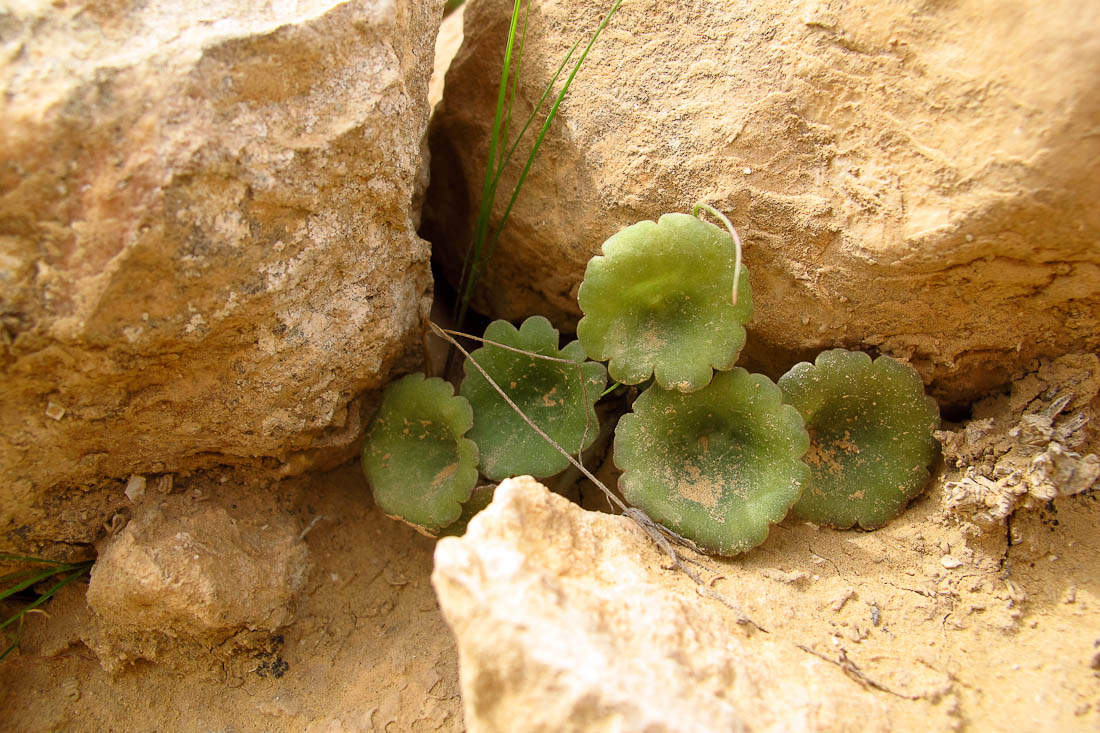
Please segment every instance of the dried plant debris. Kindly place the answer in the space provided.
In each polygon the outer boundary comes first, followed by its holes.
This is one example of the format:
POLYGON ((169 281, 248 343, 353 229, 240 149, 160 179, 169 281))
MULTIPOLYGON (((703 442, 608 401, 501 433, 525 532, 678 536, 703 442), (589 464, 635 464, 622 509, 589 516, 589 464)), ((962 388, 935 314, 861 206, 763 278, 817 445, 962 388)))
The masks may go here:
POLYGON ((464 367, 465 375, 460 394, 470 401, 473 411, 473 425, 469 436, 479 447, 481 472, 493 482, 521 474, 542 478, 556 474, 569 466, 569 460, 531 428, 496 391, 485 377, 469 360, 476 362, 509 396, 523 412, 560 445, 574 453, 589 448, 599 433, 598 418, 594 407, 607 383, 607 372, 602 364, 586 361, 580 344, 574 340, 559 350, 559 333, 544 316, 531 316, 518 329, 506 321, 496 320, 485 329, 486 345, 472 352, 464 367))
POLYGON ((938 432, 947 465, 963 472, 961 477, 945 484, 947 508, 957 515, 980 525, 997 525, 1019 508, 1033 506, 1061 496, 1075 495, 1095 487, 1100 476, 1100 458, 1095 453, 1100 405, 1100 360, 1093 354, 1065 356, 1038 364, 1035 370, 1013 383, 1010 394, 989 398, 975 406, 974 418, 963 430, 938 432))

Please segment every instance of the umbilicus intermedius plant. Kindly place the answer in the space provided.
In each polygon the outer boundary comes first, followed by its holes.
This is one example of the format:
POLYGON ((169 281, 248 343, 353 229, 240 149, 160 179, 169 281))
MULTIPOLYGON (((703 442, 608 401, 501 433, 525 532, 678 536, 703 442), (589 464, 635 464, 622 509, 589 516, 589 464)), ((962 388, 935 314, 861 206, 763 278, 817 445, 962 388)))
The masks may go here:
MULTIPOLYGON (((587 361, 579 343, 575 341, 558 350, 559 334, 544 316, 532 316, 524 321, 518 330, 505 320, 494 321, 484 330, 485 345, 469 354, 506 393, 519 408, 557 443, 574 453, 588 448, 598 436, 599 427, 594 406, 606 384, 607 374, 603 364, 587 361)), ((541 478, 558 473, 569 465, 569 461, 537 433, 507 404, 468 359, 461 391, 473 407, 474 423, 470 436, 479 446, 481 471, 490 480, 498 481, 508 477, 526 474, 541 478)))
POLYGON ((914 369, 892 359, 836 349, 819 355, 815 364, 800 363, 776 383, 733 366, 746 339, 744 325, 753 310, 747 270, 740 265, 740 242, 731 224, 718 211, 698 204, 724 222, 729 233, 687 214, 669 214, 628 227, 605 241, 602 254, 591 259, 577 297, 584 315, 578 326, 578 340, 558 349, 559 334, 543 316, 530 317, 518 329, 501 320, 487 327, 483 346, 469 353, 434 323, 432 328, 468 356, 460 396, 441 380, 412 374, 389 387, 364 449, 363 466, 380 508, 430 534, 457 533, 492 496, 492 486, 474 490, 479 462, 483 475, 494 481, 521 474, 548 477, 571 463, 601 488, 622 511, 644 511, 643 529, 655 520, 710 554, 735 555, 763 543, 771 526, 786 515, 839 528, 878 528, 895 516, 926 486, 937 445, 938 411, 914 369), (622 469, 621 493, 635 509, 628 508, 574 457, 593 443, 599 431, 595 407, 609 374, 624 385, 653 380, 615 430, 614 461, 622 469), (585 361, 585 354, 609 365, 585 361))
POLYGON ((608 362, 609 376, 624 384, 638 384, 653 376, 661 387, 690 393, 709 384, 713 371, 732 368, 746 340, 743 324, 751 318, 752 300, 747 269, 740 265, 740 243, 718 227, 692 216, 675 213, 662 215, 658 222, 643 221, 619 231, 602 244, 602 255, 590 259, 577 297, 583 316, 577 327, 577 337, 591 359, 608 362), (740 273, 734 289, 734 268, 740 273))
POLYGON ((467 400, 455 395, 451 384, 439 378, 427 378, 422 374, 410 374, 390 384, 384 392, 381 406, 367 434, 362 460, 363 470, 372 488, 377 506, 387 515, 404 521, 426 534, 433 535, 460 518, 463 502, 469 500, 477 480, 478 447, 463 435, 473 426, 473 413, 467 400))
POLYGON ((619 485, 627 501, 708 552, 721 555, 734 555, 761 544, 767 536, 771 524, 781 521, 800 494, 810 471, 801 459, 810 442, 798 411, 782 402, 780 390, 766 377, 737 368, 714 376, 709 385, 688 395, 651 386, 634 402, 633 413, 621 417, 615 433, 614 461, 623 472, 619 485))
POLYGON ((878 528, 897 515, 923 490, 930 478, 928 467, 934 459, 938 445, 933 433, 940 423, 937 403, 925 395, 923 383, 914 368, 883 355, 873 361, 865 353, 834 349, 819 354, 814 364, 803 362, 794 366, 778 383, 786 401, 797 409, 804 419, 810 436, 810 449, 806 457, 811 476, 801 499, 794 506, 791 516, 843 529, 858 525, 864 529, 878 528))

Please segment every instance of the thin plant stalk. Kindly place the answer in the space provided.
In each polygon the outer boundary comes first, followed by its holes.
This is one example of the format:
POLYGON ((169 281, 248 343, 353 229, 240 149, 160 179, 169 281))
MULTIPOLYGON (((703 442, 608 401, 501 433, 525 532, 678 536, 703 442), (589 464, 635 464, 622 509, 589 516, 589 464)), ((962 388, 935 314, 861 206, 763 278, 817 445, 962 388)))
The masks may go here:
POLYGON ((734 244, 735 254, 733 286, 731 299, 732 305, 736 305, 738 300, 738 288, 742 263, 742 244, 738 234, 728 218, 723 213, 703 202, 699 202, 694 207, 692 211, 692 215, 698 217, 699 210, 704 210, 719 219, 726 227, 732 238, 734 244))
POLYGON ((487 372, 452 336, 429 320, 429 325, 435 333, 461 352, 509 406, 514 411, 544 440, 562 455, 583 475, 602 491, 609 502, 625 516, 637 523, 650 538, 670 557, 675 567, 681 569, 701 585, 702 581, 699 576, 687 567, 687 563, 701 564, 681 554, 674 545, 690 549, 695 552, 701 552, 694 543, 651 519, 643 510, 628 506, 601 481, 579 460, 575 458, 528 417, 487 372))
POLYGON ((609 500, 621 511, 625 511, 629 507, 616 496, 585 467, 540 428, 537 424, 533 422, 484 369, 449 333, 435 324, 430 322, 430 326, 435 333, 456 348, 467 360, 487 381, 509 406, 514 411, 542 438, 569 460, 569 462, 606 494, 609 500))
POLYGON ((698 590, 702 595, 722 603, 735 613, 737 623, 752 626, 762 631, 767 631, 746 615, 737 604, 709 587, 699 574, 689 566, 693 565, 711 570, 707 565, 682 553, 680 547, 702 554, 700 549, 693 542, 653 520, 641 509, 627 505, 617 496, 583 464, 580 454, 575 458, 528 417, 466 349, 448 332, 429 320, 428 324, 432 331, 464 356, 507 404, 544 440, 569 461, 572 466, 599 488, 610 504, 638 525, 647 536, 670 558, 673 568, 683 572, 696 583, 698 590))
MULTIPOLYGON (((429 326, 453 346, 458 344, 447 336, 462 337, 533 358, 541 360, 566 364, 575 368, 580 385, 583 400, 587 405, 588 393, 582 369, 583 362, 577 362, 557 357, 553 357, 522 349, 480 337, 449 329, 443 329, 433 322, 429 321, 429 326)), ((498 386, 484 371, 476 361, 463 349, 462 352, 486 378, 495 389, 503 394, 498 386)), ((581 436, 580 446, 584 445, 591 427, 588 414, 586 409, 585 414, 585 428, 581 436)), ((555 443, 539 429, 535 428, 538 433, 556 447, 555 443)), ((505 394, 505 399, 513 409, 518 409, 505 394)), ((529 425, 534 425, 521 411, 520 414, 529 425)), ((579 459, 583 451, 582 447, 578 447, 577 455, 579 459)))
POLYGON ((466 338, 475 341, 534 358, 552 362, 567 364, 573 366, 578 366, 578 362, 573 361, 557 357, 553 357, 522 349, 494 341, 455 330, 441 328, 437 326, 435 327, 449 335, 466 338))

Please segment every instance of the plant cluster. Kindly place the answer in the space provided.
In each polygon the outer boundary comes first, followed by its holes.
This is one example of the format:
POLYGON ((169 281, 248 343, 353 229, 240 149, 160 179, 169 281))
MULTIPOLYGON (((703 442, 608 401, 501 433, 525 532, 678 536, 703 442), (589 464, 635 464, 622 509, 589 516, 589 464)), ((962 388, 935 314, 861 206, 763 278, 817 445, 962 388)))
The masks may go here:
MULTIPOLYGON (((630 226, 608 239, 588 264, 577 298, 582 313, 575 341, 560 347, 558 331, 542 316, 530 317, 517 328, 503 320, 491 323, 471 353, 435 324, 430 327, 466 358, 459 393, 445 380, 412 374, 389 386, 362 453, 364 471, 382 510, 432 535, 461 533, 471 517, 491 500, 492 487, 478 486, 479 473, 492 482, 523 473, 546 479, 571 465, 604 491, 613 505, 633 518, 659 543, 687 540, 705 551, 728 556, 756 547, 790 510, 803 519, 844 528, 882 526, 927 484, 939 413, 914 370, 899 362, 836 350, 823 353, 814 364, 798 364, 777 383, 736 366, 752 311, 752 293, 736 231, 721 213, 701 203, 691 215, 671 214, 630 226), (583 466, 583 453, 601 432, 595 403, 623 385, 636 385, 640 394, 615 427, 613 451, 625 504, 583 466), (726 231, 697 217, 702 208, 725 223, 726 231), (616 383, 605 391, 608 374, 616 383)), ((511 128, 529 15, 529 3, 513 0, 478 214, 459 283, 455 322, 460 331, 484 265, 490 260, 540 146, 582 63, 622 2, 614 0, 555 95, 552 90, 581 45, 573 44, 516 135, 511 128), (553 100, 495 228, 490 226, 502 175, 543 105, 553 100)))
MULTIPOLYGON (((518 329, 503 320, 490 323, 478 349, 467 352, 459 395, 444 381, 413 374, 391 385, 367 437, 363 466, 381 508, 432 535, 463 526, 473 512, 462 510, 474 494, 478 471, 492 481, 526 473, 542 479, 561 471, 591 445, 599 430, 596 401, 621 385, 638 385, 639 395, 615 427, 613 456, 622 474, 619 487, 627 504, 709 553, 732 556, 762 543, 772 525, 788 515, 839 528, 877 528, 899 513, 927 485, 939 412, 914 369, 892 359, 836 349, 821 353, 814 364, 799 363, 777 382, 735 366, 753 307, 748 272, 740 262, 740 243, 728 219, 702 204, 691 214, 671 214, 630 226, 608 239, 589 263, 577 296, 583 315, 574 341, 559 348, 559 333, 541 315, 528 318, 518 329), (700 207, 721 218, 728 232, 697 217, 700 207), (617 384, 605 391, 608 372, 617 384)), ((481 489, 476 504, 483 505, 491 494, 481 489)))

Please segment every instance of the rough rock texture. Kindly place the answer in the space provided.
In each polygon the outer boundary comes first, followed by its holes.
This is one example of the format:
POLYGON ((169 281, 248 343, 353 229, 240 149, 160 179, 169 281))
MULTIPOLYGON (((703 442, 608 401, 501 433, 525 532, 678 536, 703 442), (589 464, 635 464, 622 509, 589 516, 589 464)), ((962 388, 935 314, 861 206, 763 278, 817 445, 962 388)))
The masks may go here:
POLYGON ((639 529, 624 518, 586 512, 526 477, 502 482, 490 507, 474 518, 465 537, 442 539, 437 545, 432 579, 445 617, 457 636, 466 725, 473 731, 707 731, 833 729, 845 721, 859 719, 861 730, 887 730, 886 708, 836 668, 786 642, 774 642, 741 626, 716 601, 661 583, 660 557, 639 529))
POLYGON ((237 512, 219 503, 192 504, 180 495, 164 502, 148 501, 138 509, 135 518, 101 544, 87 593, 87 603, 112 630, 195 638, 224 637, 238 630, 276 630, 293 619, 293 601, 308 577, 310 566, 308 549, 299 537, 301 529, 290 515, 272 508, 262 514, 237 512))
MULTIPOLYGON (((263 733, 278 731, 321 733, 383 731, 417 733, 458 733, 463 731, 455 644, 439 611, 429 580, 434 541, 382 515, 364 495, 362 473, 356 464, 325 473, 312 472, 267 484, 263 492, 203 474, 180 480, 166 503, 192 503, 195 513, 212 504, 222 505, 246 535, 250 516, 276 517, 272 504, 293 515, 314 563, 310 578, 296 599, 294 622, 278 631, 237 632, 221 643, 160 636, 141 646, 138 634, 106 636, 102 619, 87 607, 84 584, 69 585, 39 613, 30 614, 23 630, 23 646, 0 663, 0 703, 4 731, 15 733, 52 730, 79 733, 107 731, 151 731, 263 733), (130 664, 116 656, 121 653, 155 661, 130 664)), ((146 498, 166 502, 151 485, 146 498)), ((254 588, 266 578, 263 574, 243 587, 254 588)), ((189 528, 197 538, 201 527, 189 528)))
MULTIPOLYGON (((1100 4, 1065 0, 1039 5, 1022 0, 933 3, 903 0, 887 3, 644 0, 624 4, 596 44, 561 108, 504 234, 476 305, 496 316, 515 318, 542 311, 564 328, 579 316, 574 297, 586 263, 604 239, 625 225, 707 200, 730 215, 745 239, 756 307, 746 354, 774 377, 795 361, 830 345, 875 349, 911 360, 942 401, 965 401, 1000 383, 1033 358, 1100 349, 1100 207, 1100 137, 1095 133, 1100 106, 1100 4)), ((432 132, 433 177, 424 233, 452 250, 445 263, 453 276, 477 205, 510 2, 478 0, 467 8, 464 46, 455 60, 432 132)), ((532 2, 516 119, 526 114, 572 42, 596 26, 605 2, 532 2)), ((502 186, 510 192, 518 164, 502 186)))
POLYGON ((214 3, 23 3, 0 12, 0 376, 0 529, 17 533, 48 521, 42 497, 63 487, 234 462, 288 474, 352 455, 371 393, 419 353, 419 328, 430 301, 429 246, 415 235, 414 194, 424 185, 421 146, 428 113, 427 88, 441 1, 319 0, 274 4, 224 0, 214 3))

